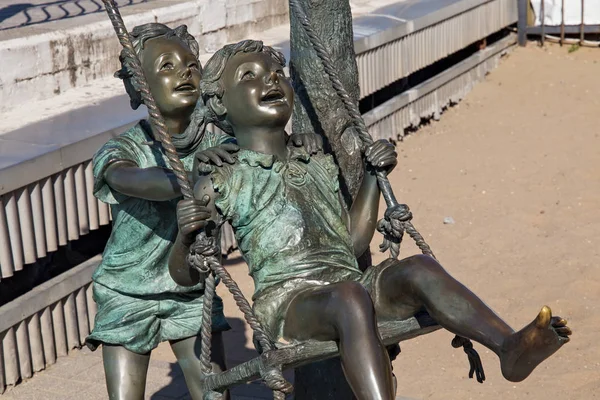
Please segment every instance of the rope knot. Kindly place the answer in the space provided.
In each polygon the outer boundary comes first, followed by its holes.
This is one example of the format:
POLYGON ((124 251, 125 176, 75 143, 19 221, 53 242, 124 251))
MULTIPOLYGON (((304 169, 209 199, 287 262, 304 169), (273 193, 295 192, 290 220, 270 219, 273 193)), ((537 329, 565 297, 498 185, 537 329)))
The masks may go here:
POLYGON ((401 244, 405 229, 405 224, 412 220, 412 214, 408 206, 404 204, 398 204, 387 208, 383 218, 377 223, 377 230, 384 236, 384 240, 380 247, 380 251, 383 252, 390 250, 392 258, 397 258, 399 254, 400 242, 401 244))
POLYGON ((262 378, 266 385, 272 390, 277 392, 281 392, 287 394, 291 394, 293 391, 293 387, 283 376, 280 370, 274 367, 270 367, 263 372, 262 378))
POLYGON ((396 220, 400 222, 407 222, 412 220, 413 216, 409 208, 406 204, 398 204, 388 208, 385 213, 385 219, 392 221, 396 220))
POLYGON ((452 341, 452 346, 455 348, 463 347, 464 352, 467 354, 470 366, 469 377, 472 379, 475 373, 476 378, 479 383, 483 383, 485 380, 485 375, 480 357, 477 352, 473 347, 472 343, 469 339, 456 335, 452 341))
POLYGON ((216 255, 219 254, 220 248, 216 245, 216 238, 207 236, 205 232, 201 232, 196 236, 196 240, 190 248, 190 252, 186 258, 188 265, 197 270, 203 274, 208 274, 211 270, 211 265, 218 262, 216 255))

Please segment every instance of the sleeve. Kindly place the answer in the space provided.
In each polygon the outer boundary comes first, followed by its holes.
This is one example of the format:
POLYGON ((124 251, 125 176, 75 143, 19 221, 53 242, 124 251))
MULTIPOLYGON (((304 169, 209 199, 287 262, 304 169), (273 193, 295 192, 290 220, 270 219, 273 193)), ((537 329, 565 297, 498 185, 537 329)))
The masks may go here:
POLYGON ((106 181, 105 177, 105 173, 108 167, 113 163, 117 161, 128 161, 132 162, 138 167, 142 165, 143 161, 143 154, 132 141, 122 137, 118 137, 108 141, 94 156, 92 161, 93 165, 94 187, 93 191, 94 195, 101 201, 108 204, 119 204, 129 197, 122 194, 111 188, 106 181))
POLYGON ((233 206, 235 203, 238 191, 236 188, 236 181, 232 169, 228 164, 221 167, 213 167, 210 175, 213 185, 214 190, 219 193, 219 197, 215 200, 215 204, 219 211, 227 220, 231 220, 233 217, 233 206))

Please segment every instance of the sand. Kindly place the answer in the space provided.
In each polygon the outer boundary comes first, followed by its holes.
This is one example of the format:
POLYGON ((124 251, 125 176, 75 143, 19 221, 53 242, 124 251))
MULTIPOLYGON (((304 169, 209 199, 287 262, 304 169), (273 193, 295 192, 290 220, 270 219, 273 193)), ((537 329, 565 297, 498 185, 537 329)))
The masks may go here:
POLYGON ((496 356, 481 345, 475 345, 481 355, 488 378, 484 385, 468 379, 467 356, 449 346, 453 335, 443 330, 402 344, 402 353, 394 364, 399 383, 398 394, 419 399, 590 399, 600 396, 600 267, 600 115, 597 110, 600 105, 600 52, 596 49, 581 49, 569 54, 568 47, 550 46, 543 49, 531 45, 513 52, 457 106, 447 111, 439 122, 427 126, 399 145, 401 159, 392 181, 399 198, 411 206, 415 224, 425 236, 446 269, 476 293, 514 328, 519 329, 532 320, 543 305, 548 305, 555 314, 566 318, 574 332, 571 342, 537 368, 527 380, 516 385, 503 379, 496 356), (449 215, 456 223, 444 226, 443 219, 449 215))

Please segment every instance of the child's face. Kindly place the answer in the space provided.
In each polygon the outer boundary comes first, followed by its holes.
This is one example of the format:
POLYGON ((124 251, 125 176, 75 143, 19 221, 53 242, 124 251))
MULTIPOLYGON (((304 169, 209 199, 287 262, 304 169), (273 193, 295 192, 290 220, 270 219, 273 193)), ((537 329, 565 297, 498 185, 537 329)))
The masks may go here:
POLYGON ((148 40, 145 44, 141 60, 144 73, 153 96, 161 113, 166 117, 185 118, 191 114, 199 98, 199 83, 201 76, 197 59, 186 44, 180 39, 176 37, 169 38, 159 37, 148 40))
POLYGON ((227 113, 226 118, 233 128, 240 127, 284 127, 291 116, 293 105, 293 90, 289 81, 285 76, 282 67, 266 53, 239 53, 229 59, 221 79, 224 89, 222 101, 227 113))

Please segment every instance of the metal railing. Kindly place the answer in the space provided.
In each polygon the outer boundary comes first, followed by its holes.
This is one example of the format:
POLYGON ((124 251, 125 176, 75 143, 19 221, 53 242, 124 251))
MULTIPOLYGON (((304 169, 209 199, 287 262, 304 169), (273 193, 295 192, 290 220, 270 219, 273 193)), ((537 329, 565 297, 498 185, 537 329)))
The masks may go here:
POLYGON ((431 17, 423 21, 413 21, 413 24, 402 24, 397 27, 398 37, 374 48, 367 49, 362 46, 356 46, 359 75, 360 94, 362 98, 371 94, 394 82, 436 62, 516 22, 517 18, 517 6, 513 0, 498 0, 494 1, 462 2, 463 8, 450 17, 446 16, 442 9, 439 13, 439 20, 431 17))

